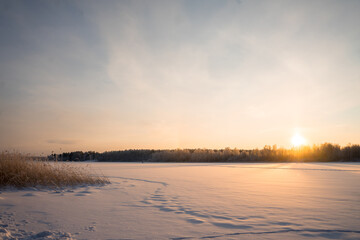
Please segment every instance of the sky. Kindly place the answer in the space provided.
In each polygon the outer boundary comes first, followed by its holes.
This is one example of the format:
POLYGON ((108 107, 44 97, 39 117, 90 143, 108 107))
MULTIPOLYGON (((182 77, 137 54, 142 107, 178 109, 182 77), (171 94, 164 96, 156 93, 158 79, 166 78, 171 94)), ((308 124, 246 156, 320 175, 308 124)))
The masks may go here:
POLYGON ((229 1, 225 0, 141 1, 26 1, 0 0, 0 150, 13 150, 37 154, 81 150, 106 151, 128 149, 219 148, 227 147, 244 149, 261 148, 266 144, 290 148, 293 135, 304 137, 309 145, 327 142, 343 145, 360 144, 360 1, 261 1, 253 0, 229 1))

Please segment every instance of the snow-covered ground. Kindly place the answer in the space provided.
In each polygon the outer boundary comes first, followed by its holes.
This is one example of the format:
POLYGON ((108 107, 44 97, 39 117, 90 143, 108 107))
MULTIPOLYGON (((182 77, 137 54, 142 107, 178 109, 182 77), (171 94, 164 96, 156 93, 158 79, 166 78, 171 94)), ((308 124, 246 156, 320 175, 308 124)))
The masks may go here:
POLYGON ((352 163, 316 163, 232 164, 162 163, 81 163, 90 165, 94 169, 109 177, 112 183, 105 186, 90 186, 60 191, 46 190, 2 190, 0 196, 0 238, 9 239, 278 239, 360 239, 360 164, 352 163))

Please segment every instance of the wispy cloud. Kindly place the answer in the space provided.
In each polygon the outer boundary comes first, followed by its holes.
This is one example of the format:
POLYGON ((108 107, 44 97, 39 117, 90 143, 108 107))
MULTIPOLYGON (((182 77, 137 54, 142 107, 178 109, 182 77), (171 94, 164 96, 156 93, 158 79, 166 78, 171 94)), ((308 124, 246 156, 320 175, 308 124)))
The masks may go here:
POLYGON ((52 139, 50 139, 45 142, 51 144, 67 145, 73 145, 77 143, 78 143, 78 141, 70 140, 53 139, 52 139))

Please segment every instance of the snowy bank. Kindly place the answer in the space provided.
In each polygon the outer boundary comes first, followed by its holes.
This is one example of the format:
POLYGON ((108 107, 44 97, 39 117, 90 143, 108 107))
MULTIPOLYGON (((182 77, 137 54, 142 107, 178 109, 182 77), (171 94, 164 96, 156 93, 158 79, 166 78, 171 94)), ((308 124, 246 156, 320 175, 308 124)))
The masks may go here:
MULTIPOLYGON (((91 163, 92 168, 101 170, 113 183, 103 186, 85 186, 60 191, 48 190, 37 191, 31 190, 1 191, 0 195, 1 233, 4 237, 23 239, 41 238, 46 239, 202 239, 360 239, 360 184, 360 165, 356 163, 338 163, 326 164, 322 163, 266 164, 227 164, 131 163, 91 163)), ((82 167, 82 163, 73 164, 82 167)))

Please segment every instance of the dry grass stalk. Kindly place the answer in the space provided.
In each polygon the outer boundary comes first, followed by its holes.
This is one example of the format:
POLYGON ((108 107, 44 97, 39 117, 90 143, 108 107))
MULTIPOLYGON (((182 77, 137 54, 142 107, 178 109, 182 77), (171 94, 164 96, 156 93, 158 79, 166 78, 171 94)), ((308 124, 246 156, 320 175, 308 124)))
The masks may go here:
POLYGON ((97 184, 105 184, 110 182, 106 177, 91 174, 89 170, 82 167, 77 167, 69 164, 58 162, 52 162, 36 160, 36 159, 16 153, 10 153, 6 151, 0 153, 0 187, 14 187, 18 188, 31 187, 43 187, 60 188, 68 186, 72 186, 88 184, 92 185, 97 184))

